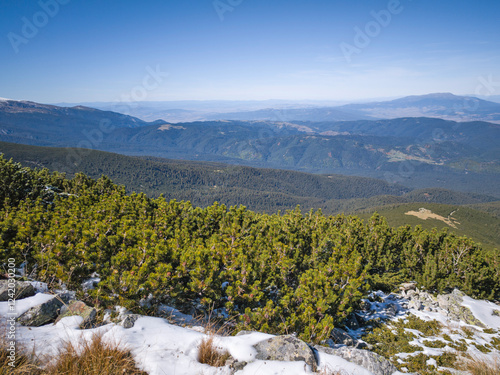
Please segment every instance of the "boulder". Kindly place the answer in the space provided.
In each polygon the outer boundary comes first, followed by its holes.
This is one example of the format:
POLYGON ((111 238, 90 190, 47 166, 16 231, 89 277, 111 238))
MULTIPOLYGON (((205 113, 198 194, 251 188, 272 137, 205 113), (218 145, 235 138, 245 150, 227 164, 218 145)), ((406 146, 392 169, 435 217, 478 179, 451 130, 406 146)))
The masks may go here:
POLYGON ((334 328, 330 334, 330 338, 333 344, 337 344, 351 346, 355 345, 355 341, 345 330, 338 328, 334 328))
POLYGON ((17 320, 21 324, 25 326, 32 326, 36 327, 44 325, 54 321, 58 316, 63 305, 69 302, 68 296, 64 295, 57 295, 47 301, 43 303, 33 307, 19 316, 17 320))
POLYGON ((320 346, 315 346, 315 349, 321 352, 337 356, 366 369, 376 375, 391 375, 397 371, 397 368, 386 359, 378 354, 366 350, 344 347, 338 349, 334 349, 320 346))
POLYGON ((63 305, 61 309, 60 314, 56 319, 56 323, 60 320, 65 317, 72 316, 80 316, 84 319, 80 327, 85 329, 87 328, 91 328, 95 322, 96 314, 97 314, 96 309, 88 306, 82 301, 72 301, 67 305, 63 305))
MULTIPOLYGON (((21 299, 29 297, 35 295, 35 290, 31 283, 27 282, 14 281, 13 285, 15 290, 15 299, 21 299)), ((8 301, 10 297, 9 296, 9 289, 11 288, 8 286, 13 284, 8 280, 0 280, 0 301, 8 301)))
POLYGON ((416 289, 417 285, 415 282, 410 282, 408 283, 404 283, 400 285, 400 290, 404 292, 406 292, 410 290, 414 290, 413 291, 416 289))
POLYGON ((447 312, 447 316, 451 319, 459 321, 463 321, 469 324, 479 326, 479 327, 486 328, 484 324, 476 318, 468 307, 462 306, 463 298, 466 295, 457 289, 454 289, 452 293, 444 295, 438 295, 437 300, 439 307, 447 312))
POLYGON ((257 351, 256 359, 264 360, 283 361, 303 361, 310 366, 313 371, 316 371, 317 365, 316 358, 312 349, 303 341, 291 335, 285 335, 283 336, 277 336, 258 343, 254 347, 257 351))

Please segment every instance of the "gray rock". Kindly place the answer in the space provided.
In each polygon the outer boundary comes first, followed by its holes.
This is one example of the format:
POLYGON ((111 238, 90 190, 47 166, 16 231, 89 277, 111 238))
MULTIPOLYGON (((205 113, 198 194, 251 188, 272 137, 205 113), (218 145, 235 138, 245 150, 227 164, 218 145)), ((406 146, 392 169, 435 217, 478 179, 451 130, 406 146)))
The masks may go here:
POLYGON ((338 356, 348 361, 364 368, 376 375, 392 375, 398 369, 386 359, 378 354, 365 350, 344 347, 339 349, 335 349, 318 346, 314 347, 320 352, 333 355, 338 356))
POLYGON ((345 327, 346 327, 351 330, 357 330, 360 328, 360 324, 355 314, 351 314, 346 320, 344 323, 345 327))
POLYGON ((397 304, 395 303, 389 303, 387 306, 386 310, 386 314, 391 317, 392 317, 396 316, 399 310, 399 308, 397 304))
POLYGON ((463 298, 466 295, 457 289, 454 289, 452 293, 444 295, 438 295, 437 300, 440 308, 446 311, 447 315, 450 319, 457 320, 461 320, 467 323, 467 324, 476 325, 485 329, 485 325, 474 316, 470 309, 466 307, 461 305, 463 298))
POLYGON ((27 311, 19 316, 17 320, 21 324, 25 326, 32 326, 36 327, 53 322, 57 318, 64 303, 68 303, 60 296, 55 296, 47 301, 31 308, 27 311))
POLYGON ((256 359, 264 360, 287 361, 303 361, 310 366, 313 371, 316 371, 317 365, 316 358, 312 349, 303 341, 291 335, 285 335, 283 336, 277 336, 258 343, 254 347, 257 351, 256 359))
POLYGON ((9 289, 10 289, 9 285, 14 285, 15 292, 14 297, 16 300, 21 299, 29 297, 35 295, 35 290, 31 283, 27 282, 14 281, 9 284, 9 280, 0 280, 0 301, 8 301, 10 297, 9 296, 9 289))
POLYGON ((120 323, 124 328, 128 329, 133 327, 135 323, 141 316, 137 314, 127 314, 129 315, 125 315, 123 319, 120 323))
POLYGON ((56 323, 60 320, 65 317, 72 316, 80 316, 84 319, 80 327, 85 329, 87 328, 91 328, 95 322, 96 315, 97 313, 96 309, 88 306, 82 301, 72 301, 67 305, 63 305, 61 309, 60 314, 56 319, 56 323))
POLYGON ((228 366, 235 372, 242 370, 247 364, 247 362, 243 361, 238 361, 231 357, 227 360, 226 361, 225 365, 228 366))
POLYGON ((406 292, 406 297, 411 298, 415 296, 416 294, 417 293, 413 290, 410 290, 406 292))
POLYGON ((352 346, 355 344, 355 341, 346 331, 339 328, 334 328, 331 333, 330 336, 331 341, 335 344, 339 344, 343 345, 352 346))
POLYGON ((415 290, 417 285, 415 282, 411 282, 409 283, 404 283, 400 285, 400 290, 403 290, 401 291, 406 292, 410 290, 415 290))
POLYGON ((412 299, 408 304, 408 308, 411 309, 421 310, 423 307, 421 301, 417 299, 412 299))
POLYGON ((373 346, 372 345, 360 340, 359 340, 355 343, 354 348, 357 349, 363 349, 372 350, 373 348, 373 346))

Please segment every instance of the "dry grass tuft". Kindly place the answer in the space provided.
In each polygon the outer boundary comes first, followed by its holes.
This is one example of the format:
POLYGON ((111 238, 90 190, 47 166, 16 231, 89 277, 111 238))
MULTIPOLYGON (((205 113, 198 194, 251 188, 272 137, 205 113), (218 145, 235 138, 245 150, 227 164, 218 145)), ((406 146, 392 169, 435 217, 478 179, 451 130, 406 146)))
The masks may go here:
POLYGON ((132 375, 147 375, 147 373, 137 369, 135 362, 129 350, 120 348, 118 344, 113 344, 104 341, 101 335, 94 335, 90 341, 82 340, 78 346, 66 341, 56 357, 39 358, 35 356, 34 351, 30 354, 25 348, 20 345, 16 345, 16 360, 13 367, 9 365, 9 347, 10 343, 3 337, 0 338, 0 375, 117 375, 121 374, 132 375))
POLYGON ((226 361, 230 358, 230 354, 227 350, 221 351, 214 345, 214 336, 209 336, 208 338, 204 338, 199 345, 198 360, 200 363, 207 364, 214 367, 220 367, 225 365, 226 361))
POLYGON ((496 375, 500 374, 500 356, 489 357, 483 356, 475 356, 467 358, 461 358, 460 370, 467 371, 472 375, 496 375))
POLYGON ((120 348, 118 344, 114 344, 104 341, 102 335, 94 335, 90 341, 82 340, 78 348, 70 342, 66 342, 60 351, 54 363, 47 366, 44 370, 43 375, 54 375, 58 374, 77 375, 116 375, 120 374, 141 375, 147 375, 147 373, 137 369, 135 362, 129 350, 120 348))

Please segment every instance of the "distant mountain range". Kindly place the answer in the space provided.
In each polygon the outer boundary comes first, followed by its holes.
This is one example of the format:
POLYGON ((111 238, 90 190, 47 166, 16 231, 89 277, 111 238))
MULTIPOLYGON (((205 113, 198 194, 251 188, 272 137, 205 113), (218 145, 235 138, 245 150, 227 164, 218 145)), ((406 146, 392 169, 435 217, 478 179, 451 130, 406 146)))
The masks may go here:
POLYGON ((448 93, 442 93, 440 94, 432 94, 420 96, 412 96, 385 102, 377 102, 361 104, 352 104, 339 107, 340 110, 356 112, 376 118, 424 117, 429 117, 438 118, 456 121, 483 121, 500 123, 500 103, 491 102, 473 97, 458 96, 448 93))
POLYGON ((491 97, 491 101, 469 96, 458 96, 448 93, 438 93, 419 96, 411 96, 393 100, 341 105, 337 103, 316 101, 296 102, 274 100, 264 101, 197 101, 117 103, 83 103, 83 105, 95 108, 123 113, 149 121, 160 119, 169 122, 185 122, 215 120, 272 121, 350 121, 368 119, 391 119, 405 117, 427 117, 458 121, 483 121, 500 123, 500 105, 498 97, 491 97))
MULTIPOLYGON (((333 121, 252 121, 230 120, 183 123, 147 122, 131 116, 79 106, 70 108, 37 104, 31 102, 2 100, 0 104, 0 141, 55 147, 77 147, 114 152, 124 154, 231 163, 260 167, 283 168, 319 173, 336 173, 380 178, 415 188, 432 186, 499 196, 500 170, 500 125, 486 122, 456 122, 433 118, 405 118, 385 120, 333 121)), ((429 97, 404 100, 429 105, 434 101, 429 97)), ((445 100, 454 99, 444 94, 445 100)))

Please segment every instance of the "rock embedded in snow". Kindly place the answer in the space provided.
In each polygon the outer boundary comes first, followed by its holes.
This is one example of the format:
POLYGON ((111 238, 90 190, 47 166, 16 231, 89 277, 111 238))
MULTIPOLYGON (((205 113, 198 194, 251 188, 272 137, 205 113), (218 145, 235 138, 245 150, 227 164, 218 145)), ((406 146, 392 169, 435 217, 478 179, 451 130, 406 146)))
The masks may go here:
POLYGON ((120 325, 127 329, 132 328, 135 324, 135 323, 141 316, 137 314, 127 314, 120 323, 120 325))
POLYGON ((27 311, 20 315, 18 319, 17 319, 19 323, 25 326, 30 326, 37 327, 53 322, 57 318, 60 313, 60 311, 64 304, 69 302, 66 295, 57 295, 42 304, 40 304, 32 307, 27 311))
POLYGON ((315 346, 315 349, 320 352, 340 357, 348 361, 364 368, 376 375, 392 375, 398 371, 396 367, 383 357, 375 353, 365 350, 345 347, 337 349, 330 348, 319 346, 315 346))
POLYGON ((11 284, 9 284, 9 280, 0 280, 0 301, 8 301, 10 297, 9 296, 9 290, 14 289, 15 291, 15 299, 23 299, 35 295, 35 290, 33 286, 28 282, 24 282, 16 281, 13 283, 14 287, 13 289, 11 284))
POLYGON ((88 306, 82 301, 72 301, 67 305, 63 305, 61 308, 60 315, 56 318, 56 323, 63 318, 71 316, 80 316, 84 319, 80 327, 83 328, 91 328, 95 322, 95 320, 97 313, 96 309, 88 306))
POLYGON ((291 335, 284 335, 282 336, 277 336, 258 343, 254 347, 257 351, 256 359, 278 361, 304 361, 314 372, 317 367, 316 358, 312 349, 303 341, 291 335))

